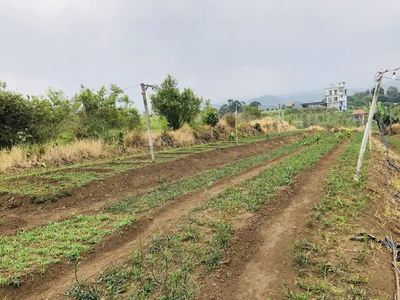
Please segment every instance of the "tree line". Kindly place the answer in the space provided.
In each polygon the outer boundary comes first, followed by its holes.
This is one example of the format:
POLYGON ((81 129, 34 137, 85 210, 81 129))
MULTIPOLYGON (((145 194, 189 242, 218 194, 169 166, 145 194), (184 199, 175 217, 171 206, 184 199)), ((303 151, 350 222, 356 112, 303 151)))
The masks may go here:
MULTIPOLYGON (((6 83, 0 81, 0 148, 11 148, 14 144, 29 143, 36 143, 41 144, 53 141, 69 142, 77 138, 101 138, 107 141, 120 140, 126 131, 140 129, 141 125, 140 115, 132 100, 126 95, 122 89, 115 84, 111 84, 107 87, 103 86, 98 90, 91 89, 81 85, 80 90, 72 97, 67 97, 63 91, 49 88, 43 96, 25 96, 7 89, 6 83)), ((202 97, 197 97, 192 88, 185 88, 180 92, 177 80, 169 74, 164 82, 154 88, 154 93, 150 96, 150 100, 154 114, 166 118, 168 125, 171 129, 176 130, 186 123, 190 124, 198 120, 203 123, 214 127, 218 122, 219 118, 218 110, 210 106, 210 100, 204 101, 202 97), (205 102, 205 107, 201 112, 201 104, 205 102)))
MULTIPOLYGON (((375 87, 371 91, 367 90, 364 92, 358 92, 353 95, 348 97, 348 108, 351 109, 364 108, 368 107, 373 98, 375 91, 375 87)), ((378 95, 378 102, 382 102, 383 106, 390 106, 390 103, 400 103, 400 95, 398 90, 396 87, 390 86, 385 93, 384 88, 380 87, 378 95)))

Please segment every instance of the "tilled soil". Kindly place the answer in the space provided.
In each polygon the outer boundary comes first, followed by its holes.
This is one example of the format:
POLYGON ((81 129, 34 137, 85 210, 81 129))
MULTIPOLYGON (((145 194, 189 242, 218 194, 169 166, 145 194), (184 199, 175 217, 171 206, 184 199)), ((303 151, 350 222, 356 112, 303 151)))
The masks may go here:
POLYGON ((238 231, 232 239, 224 260, 227 264, 213 274, 204 279, 202 289, 196 299, 283 299, 282 282, 293 282, 297 277, 291 266, 292 258, 288 249, 291 243, 299 235, 304 233, 306 216, 309 212, 308 207, 321 200, 324 196, 322 189, 327 173, 336 163, 339 156, 344 150, 346 145, 342 143, 334 148, 317 162, 314 167, 303 172, 295 177, 293 185, 284 187, 279 190, 277 199, 274 203, 267 205, 258 213, 249 219, 244 227, 238 231))
MULTIPOLYGON (((94 253, 84 255, 82 263, 79 266, 79 278, 92 278, 97 275, 108 265, 110 261, 125 261, 128 259, 132 249, 139 249, 141 241, 146 241, 155 233, 172 231, 186 215, 190 209, 221 193, 227 185, 235 184, 258 174, 264 169, 276 165, 295 153, 301 151, 307 151, 305 147, 287 155, 281 156, 271 161, 245 170, 235 175, 217 181, 212 187, 208 189, 207 194, 201 189, 192 192, 186 195, 181 196, 170 202, 162 206, 157 208, 150 214, 142 218, 132 226, 124 230, 122 235, 116 234, 108 237, 102 242, 94 247, 94 253)), ((34 276, 31 280, 27 279, 23 286, 17 290, 12 288, 7 288, 0 292, 0 297, 18 297, 18 299, 62 299, 61 294, 66 291, 75 277, 74 266, 65 261, 60 264, 50 267, 43 276, 34 276)))
POLYGON ((102 207, 107 203, 115 203, 133 194, 142 193, 164 181, 171 182, 222 166, 237 160, 250 157, 274 150, 300 139, 301 134, 296 134, 275 139, 257 142, 236 147, 223 148, 187 156, 174 160, 140 168, 105 178, 100 181, 93 182, 74 190, 72 196, 65 196, 54 202, 47 202, 39 204, 31 203, 29 198, 16 195, 0 195, 0 219, 2 220, 1 231, 1 236, 14 234, 22 228, 31 228, 39 226, 50 221, 63 220, 77 213, 90 214, 102 207))

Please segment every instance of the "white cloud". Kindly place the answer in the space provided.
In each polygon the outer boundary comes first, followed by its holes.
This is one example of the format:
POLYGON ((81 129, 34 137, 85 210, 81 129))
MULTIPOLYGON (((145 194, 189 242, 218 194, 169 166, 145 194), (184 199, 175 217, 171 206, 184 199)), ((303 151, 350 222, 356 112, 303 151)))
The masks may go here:
MULTIPOLYGON (((397 15, 400 10, 400 2, 396 0, 383 0, 377 4, 369 0, 338 1, 331 2, 316 0, 261 1, 257 0, 152 0, 142 1, 120 0, 18 0, 12 1, 0 0, 0 33, 2 45, 0 49, 0 79, 31 93, 43 93, 49 85, 71 94, 78 91, 81 83, 89 87, 98 88, 104 84, 115 83, 123 87, 134 85, 141 82, 160 83, 168 72, 178 79, 181 87, 192 86, 198 94, 215 101, 224 101, 228 98, 250 98, 261 94, 284 93, 323 88, 331 82, 346 80, 349 86, 371 88, 374 73, 377 69, 400 65, 397 52, 400 42, 395 35, 400 29, 397 15)), ((141 103, 140 94, 130 90, 136 102, 141 103)))

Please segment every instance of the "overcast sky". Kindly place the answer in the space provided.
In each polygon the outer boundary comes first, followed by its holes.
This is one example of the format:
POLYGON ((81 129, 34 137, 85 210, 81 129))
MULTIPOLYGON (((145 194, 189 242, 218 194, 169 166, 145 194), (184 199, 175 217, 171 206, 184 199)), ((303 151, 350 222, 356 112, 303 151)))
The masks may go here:
MULTIPOLYGON (((400 0, 338 0, 334 1, 318 0, 115 0, 0 0, 0 80, 7 82, 9 88, 25 94, 43 94, 48 86, 62 90, 71 96, 79 90, 80 84, 97 89, 103 85, 114 83, 123 88, 132 86, 142 82, 160 84, 168 73, 178 79, 180 88, 191 86, 198 95, 211 99, 213 103, 220 103, 229 98, 248 99, 267 94, 281 94, 311 90, 322 89, 332 82, 346 81, 349 88, 368 88, 372 86, 375 71, 381 68, 400 66, 400 0)), ((140 89, 139 87, 126 91, 138 107, 142 108, 140 89)))

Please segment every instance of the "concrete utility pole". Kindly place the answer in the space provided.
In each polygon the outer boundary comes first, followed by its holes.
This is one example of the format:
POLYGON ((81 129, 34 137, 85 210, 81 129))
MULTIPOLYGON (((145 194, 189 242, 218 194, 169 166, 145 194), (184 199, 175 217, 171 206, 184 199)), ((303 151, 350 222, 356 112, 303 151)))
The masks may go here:
MULTIPOLYGON (((372 151, 372 127, 369 133, 369 145, 370 151, 372 151)), ((370 108, 372 106, 372 102, 370 102, 370 108)))
POLYGON ((281 104, 279 104, 278 107, 278 135, 280 135, 280 130, 281 124, 280 120, 281 110, 281 104))
POLYGON ((150 121, 148 108, 146 96, 146 91, 148 87, 152 87, 152 85, 148 85, 143 83, 141 83, 142 93, 145 111, 146 115, 148 131, 149 143, 150 150, 152 159, 152 163, 155 164, 155 160, 153 144, 152 136, 151 127, 150 121))
POLYGON ((395 72, 400 69, 400 67, 393 69, 389 69, 379 70, 376 74, 375 80, 376 82, 375 90, 372 102, 369 113, 368 120, 366 125, 362 142, 358 160, 355 176, 354 177, 355 181, 358 181, 360 173, 362 167, 363 159, 365 152, 366 147, 372 124, 373 116, 375 112, 376 108, 377 101, 379 94, 379 92, 384 74, 388 72, 393 72, 393 76, 395 77, 395 72))

